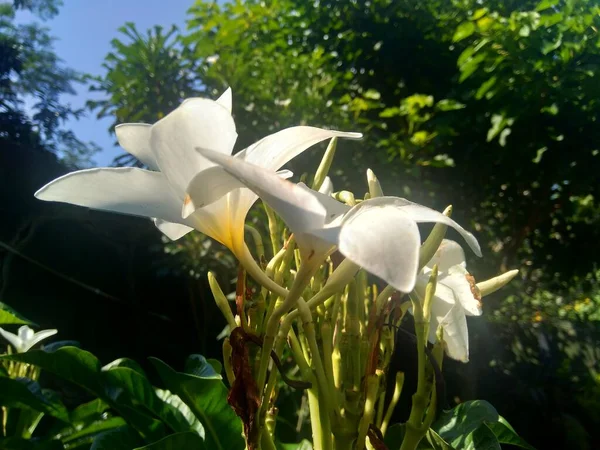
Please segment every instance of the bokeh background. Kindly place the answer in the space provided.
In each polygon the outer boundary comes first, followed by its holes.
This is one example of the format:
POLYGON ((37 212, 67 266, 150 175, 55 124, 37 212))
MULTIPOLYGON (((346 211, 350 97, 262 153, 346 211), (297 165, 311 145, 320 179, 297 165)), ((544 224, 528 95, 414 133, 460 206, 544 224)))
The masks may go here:
MULTIPOLYGON (((148 220, 36 201, 32 194, 47 182, 78 167, 140 164, 115 145, 113 125, 124 122, 155 122, 191 95, 215 98, 229 85, 233 90, 239 149, 279 129, 302 123, 365 133, 360 143, 341 142, 332 178, 336 188, 366 192, 365 169, 373 168, 386 191, 439 209, 453 203, 455 219, 475 232, 484 249, 484 259, 470 259, 469 269, 480 281, 510 268, 520 268, 520 276, 510 287, 485 300, 483 317, 470 320, 471 363, 445 366, 451 404, 475 398, 489 400, 536 448, 600 449, 600 266, 600 185, 600 4, 592 0, 301 0, 163 1, 3 0, 0 11, 0 300, 46 328, 59 328, 59 338, 75 340, 105 361, 128 356, 143 364, 151 354, 177 366, 192 352, 219 358, 221 344, 217 337, 225 325, 207 287, 206 271, 214 271, 224 287, 235 277, 235 261, 224 248, 195 232, 176 242, 167 242, 148 220)), ((315 169, 321 149, 308 152, 289 166, 297 173, 315 169)))

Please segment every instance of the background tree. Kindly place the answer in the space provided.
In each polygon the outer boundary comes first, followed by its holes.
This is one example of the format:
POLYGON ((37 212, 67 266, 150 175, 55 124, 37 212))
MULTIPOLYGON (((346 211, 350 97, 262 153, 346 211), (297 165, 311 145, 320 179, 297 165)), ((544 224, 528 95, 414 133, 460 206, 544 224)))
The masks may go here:
POLYGON ((84 81, 84 76, 66 67, 55 53, 52 46, 53 40, 48 33, 47 29, 36 23, 17 25, 13 22, 17 9, 27 9, 45 18, 53 17, 62 3, 54 0, 31 0, 0 4, 0 52, 2 64, 0 66, 0 137, 6 144, 42 148, 57 154, 68 164, 75 166, 89 166, 94 153, 100 149, 92 143, 85 143, 78 139, 71 130, 64 128, 67 119, 78 118, 84 113, 84 109, 75 109, 61 100, 62 94, 75 94, 74 85, 84 81))

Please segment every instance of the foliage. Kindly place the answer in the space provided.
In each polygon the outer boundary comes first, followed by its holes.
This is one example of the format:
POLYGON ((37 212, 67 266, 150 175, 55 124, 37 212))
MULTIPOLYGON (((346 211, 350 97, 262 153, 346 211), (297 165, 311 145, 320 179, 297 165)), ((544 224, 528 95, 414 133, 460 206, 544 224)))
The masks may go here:
POLYGON ((66 67, 54 52, 51 39, 47 29, 36 23, 18 25, 14 23, 15 9, 28 9, 38 13, 44 17, 50 17, 56 14, 61 1, 42 0, 40 1, 15 1, 14 7, 6 3, 0 4, 0 52, 3 62, 0 68, 0 121, 2 128, 0 139, 6 143, 16 143, 23 146, 46 149, 58 154, 70 165, 90 166, 92 155, 99 150, 94 144, 81 142, 73 132, 63 127, 65 122, 70 119, 76 119, 84 113, 84 109, 75 109, 61 101, 61 94, 75 94, 74 84, 83 82, 84 76, 66 67))
MULTIPOLYGON (((156 26, 147 32, 145 36, 140 34, 133 23, 128 22, 118 30, 127 39, 125 43, 117 38, 111 41, 112 51, 106 57, 103 66, 106 71, 105 77, 95 77, 96 84, 91 87, 90 91, 101 91, 108 95, 107 99, 88 102, 88 106, 97 112, 97 118, 111 117, 115 119, 108 130, 112 132, 115 125, 126 122, 137 122, 152 123, 162 118, 165 113, 175 108, 183 99, 193 96, 198 90, 197 81, 193 74, 197 67, 186 48, 180 46, 176 38, 178 31, 174 26, 165 33, 162 27, 156 26)), ((135 159, 127 154, 114 160, 119 165, 130 165, 136 163, 135 159)))

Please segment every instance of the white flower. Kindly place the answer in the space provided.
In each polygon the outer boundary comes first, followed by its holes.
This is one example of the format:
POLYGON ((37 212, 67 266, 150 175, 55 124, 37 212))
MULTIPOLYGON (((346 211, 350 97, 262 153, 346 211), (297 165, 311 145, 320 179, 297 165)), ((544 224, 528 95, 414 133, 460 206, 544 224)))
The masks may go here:
POLYGON ((40 342, 57 333, 57 329, 42 330, 38 332, 34 332, 31 328, 25 325, 19 328, 17 334, 9 332, 0 327, 0 333, 15 349, 18 353, 22 353, 26 352, 40 342))
POLYGON ((441 222, 456 229, 465 239, 477 255, 481 255, 480 248, 474 236, 466 231, 450 218, 436 211, 401 198, 391 197, 380 197, 366 200, 351 208, 322 193, 314 191, 301 184, 294 184, 282 179, 273 172, 247 162, 208 150, 200 149, 201 154, 222 165, 225 170, 236 177, 256 193, 279 214, 293 232, 304 262, 320 264, 324 257, 337 248, 348 259, 384 280, 393 287, 403 292, 412 292, 416 279, 421 241, 417 222, 441 222))
MULTIPOLYGON (((121 124, 115 130, 120 145, 151 169, 133 168, 99 168, 73 172, 57 179, 42 188, 35 194, 38 199, 63 202, 98 209, 153 218, 157 227, 170 238, 176 240, 195 228, 229 247, 240 260, 250 256, 244 242, 244 222, 248 211, 257 197, 233 178, 193 149, 199 146, 224 155, 231 155, 237 136, 231 112, 232 96, 229 88, 217 101, 199 98, 187 99, 175 110, 153 125, 143 124, 121 124)), ((286 129, 265 138, 236 155, 236 159, 243 159, 274 171, 314 144, 334 136, 358 138, 359 134, 324 130, 317 128, 301 126, 286 129)))
POLYGON ((449 357, 467 363, 469 356, 469 342, 466 316, 478 316, 482 314, 481 303, 481 295, 473 278, 466 269, 465 255, 463 250, 459 244, 450 240, 443 240, 439 248, 432 259, 428 262, 422 273, 418 275, 415 291, 419 297, 423 298, 425 294, 425 288, 434 265, 438 264, 438 274, 435 292, 431 305, 431 320, 428 339, 431 343, 436 343, 436 330, 441 326, 443 330, 443 339, 446 352, 449 357))

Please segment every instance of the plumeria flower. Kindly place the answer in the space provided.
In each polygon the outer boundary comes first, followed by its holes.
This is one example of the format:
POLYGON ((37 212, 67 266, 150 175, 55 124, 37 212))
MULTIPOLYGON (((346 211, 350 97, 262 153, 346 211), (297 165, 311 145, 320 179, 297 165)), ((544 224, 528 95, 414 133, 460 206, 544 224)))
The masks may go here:
POLYGON ((448 217, 427 207, 396 197, 381 197, 365 200, 352 208, 339 202, 328 195, 314 191, 301 184, 295 184, 283 179, 265 168, 200 147, 199 152, 220 165, 257 194, 279 214, 294 234, 304 262, 310 264, 320 264, 325 257, 337 248, 348 259, 384 280, 397 290, 411 293, 416 281, 421 240, 417 224, 421 222, 440 222, 456 229, 477 255, 481 255, 480 247, 474 236, 448 217))
POLYGON ((428 339, 435 344, 437 328, 441 327, 446 354, 451 358, 467 363, 469 359, 469 342, 466 316, 480 316, 482 312, 481 298, 503 287, 518 274, 518 270, 512 270, 492 279, 476 284, 473 276, 467 272, 464 251, 458 243, 450 240, 443 240, 437 251, 418 277, 415 289, 417 296, 423 298, 425 294, 425 289, 434 265, 438 265, 438 274, 435 292, 431 305, 431 320, 428 339))
POLYGON ((34 332, 31 328, 25 325, 19 328, 17 334, 9 332, 0 327, 0 333, 15 349, 19 353, 25 353, 37 344, 51 336, 56 334, 58 330, 54 329, 42 330, 38 332, 34 332))
POLYGON ((435 292, 431 305, 431 320, 428 339, 431 343, 436 343, 436 334, 438 327, 442 327, 444 345, 447 355, 451 358, 464 362, 468 362, 469 350, 468 332, 466 316, 478 316, 482 315, 481 294, 475 283, 474 278, 467 272, 464 251, 458 243, 451 240, 443 240, 436 253, 418 276, 415 288, 415 292, 419 298, 424 298, 426 286, 434 265, 438 264, 438 274, 435 292))
MULTIPOLYGON (((120 145, 147 166, 150 170, 138 168, 96 168, 70 173, 51 182, 36 192, 35 196, 40 200, 64 202, 97 209, 152 218, 159 229, 173 241, 196 229, 227 246, 244 263, 252 264, 250 254, 244 242, 244 220, 257 196, 220 168, 193 149, 199 146, 228 157, 232 152, 237 136, 234 120, 231 115, 232 96, 230 88, 216 101, 200 98, 186 99, 179 107, 155 124, 121 124, 115 130, 120 145)), ((236 159, 248 161, 274 171, 314 144, 333 137, 360 138, 360 134, 339 132, 304 126, 299 126, 286 129, 271 135, 235 155, 236 159)), ((290 176, 286 171, 278 176, 290 176)))

